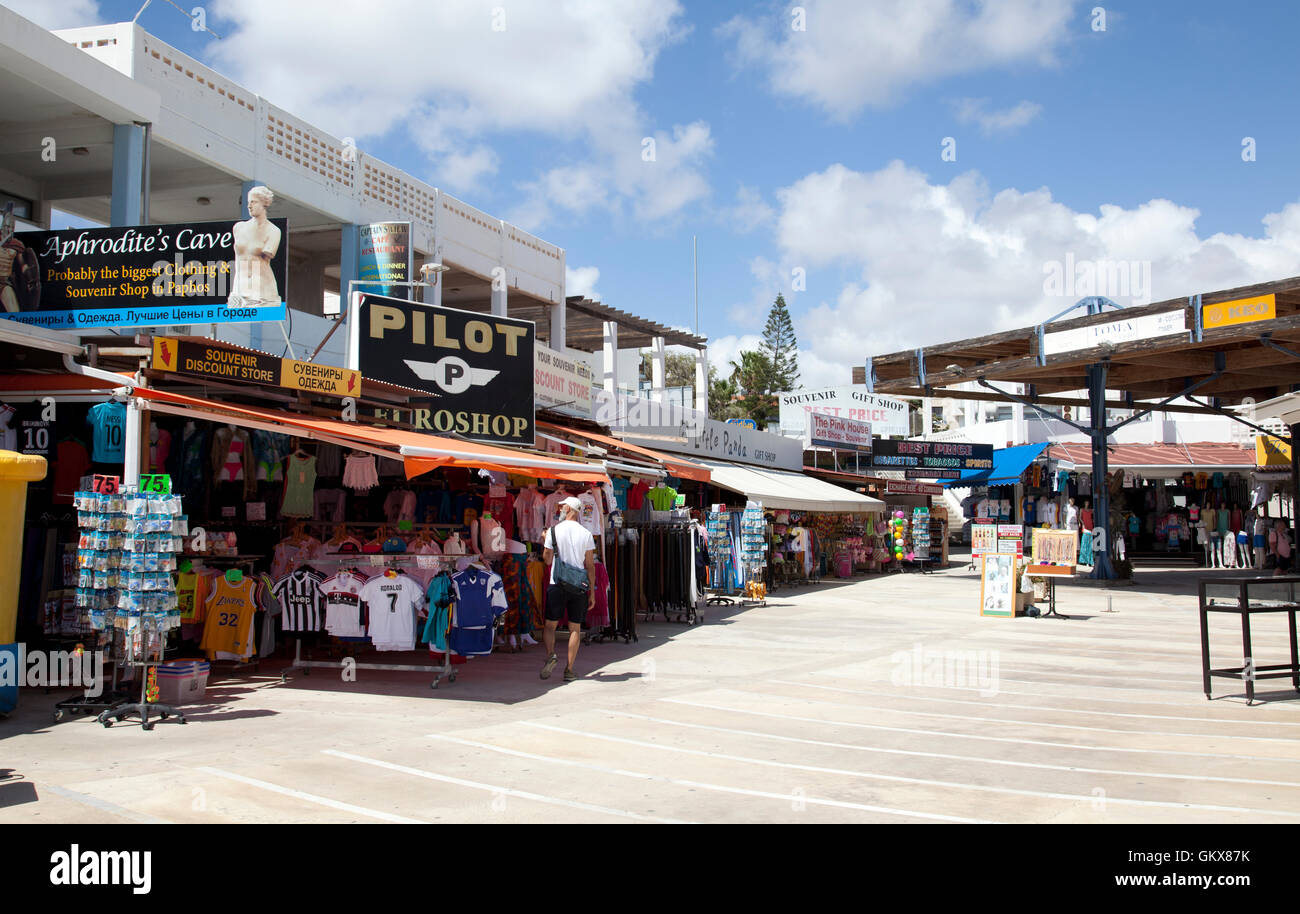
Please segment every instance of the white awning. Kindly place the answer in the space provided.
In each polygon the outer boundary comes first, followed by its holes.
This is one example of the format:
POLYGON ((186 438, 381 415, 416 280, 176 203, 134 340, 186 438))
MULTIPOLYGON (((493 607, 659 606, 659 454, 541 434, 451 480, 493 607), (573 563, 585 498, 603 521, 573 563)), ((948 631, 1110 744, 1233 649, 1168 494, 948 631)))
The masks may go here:
POLYGON ((739 493, 761 503, 764 508, 842 513, 872 513, 884 511, 884 502, 825 482, 800 473, 756 467, 727 462, 698 460, 712 469, 711 483, 739 493))

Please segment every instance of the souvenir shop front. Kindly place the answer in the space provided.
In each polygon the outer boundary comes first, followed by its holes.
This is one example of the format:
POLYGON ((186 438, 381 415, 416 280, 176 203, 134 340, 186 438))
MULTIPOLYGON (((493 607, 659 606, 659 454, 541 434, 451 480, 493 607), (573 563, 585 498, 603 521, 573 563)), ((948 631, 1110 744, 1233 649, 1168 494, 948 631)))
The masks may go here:
POLYGON ((1049 445, 1040 443, 993 450, 993 468, 961 476, 943 484, 951 490, 970 490, 961 500, 965 521, 983 520, 992 523, 1038 526, 1044 523, 1055 528, 1063 517, 1058 501, 1063 491, 1058 485, 1043 454, 1049 445))
POLYGON ((572 494, 584 505, 581 520, 597 540, 596 607, 586 626, 592 637, 635 637, 635 615, 616 587, 621 545, 609 532, 618 510, 605 468, 564 457, 449 438, 332 416, 239 404, 162 389, 74 376, 26 375, 0 378, 0 400, 14 408, 15 426, 45 445, 51 470, 29 493, 17 638, 30 644, 105 647, 118 675, 160 654, 235 669, 275 654, 302 668, 356 658, 360 667, 451 672, 454 665, 501 650, 516 652, 540 640, 547 574, 540 557, 542 530, 556 519, 558 501, 572 494), (140 505, 112 493, 127 490, 138 453, 140 505), (42 427, 42 408, 58 418, 42 427))
POLYGON ((796 472, 716 461, 702 461, 713 473, 707 493, 707 530, 711 564, 710 587, 721 593, 760 597, 768 589, 786 584, 817 581, 828 576, 845 578, 868 567, 874 545, 874 532, 885 508, 882 501, 796 472))
MULTIPOLYGON (((1237 553, 1252 541, 1256 519, 1252 504, 1252 474, 1255 454, 1250 449, 1231 443, 1193 443, 1184 445, 1112 445, 1109 459, 1111 472, 1105 482, 1109 498, 1109 540, 1114 558, 1186 561, 1193 564, 1238 565, 1237 553)), ((1076 509, 1080 529, 1092 529, 1092 504, 1097 484, 1086 471, 1090 466, 1089 448, 1084 444, 1052 444, 1046 455, 1053 465, 1060 519, 1053 526, 1064 529, 1076 509)), ((1080 564, 1088 564, 1091 542, 1084 536, 1080 549, 1080 564)))
POLYGON ((943 487, 933 483, 900 478, 850 473, 805 465, 804 472, 835 485, 880 499, 884 504, 883 512, 865 524, 860 547, 853 551, 854 571, 872 573, 912 570, 930 565, 948 567, 948 513, 945 506, 935 503, 935 499, 943 494, 943 487))

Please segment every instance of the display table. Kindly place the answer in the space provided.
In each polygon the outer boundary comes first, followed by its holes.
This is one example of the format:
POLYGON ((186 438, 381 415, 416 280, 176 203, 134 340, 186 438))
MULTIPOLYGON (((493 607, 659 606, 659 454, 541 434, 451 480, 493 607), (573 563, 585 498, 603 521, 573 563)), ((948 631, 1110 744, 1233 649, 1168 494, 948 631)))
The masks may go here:
POLYGON ((1060 614, 1056 611, 1055 588, 1055 579, 1062 577, 1073 577, 1076 567, 1072 565, 1052 565, 1032 564, 1027 567, 1026 572, 1030 577, 1042 577, 1046 580, 1049 606, 1048 612, 1042 615, 1041 618, 1056 618, 1069 619, 1070 617, 1060 614))
POLYGON ((1203 580, 1199 583, 1199 605, 1203 685, 1206 700, 1211 698, 1211 676, 1245 680, 1248 705, 1253 703, 1255 679, 1291 678, 1293 688, 1300 692, 1300 655, 1297 650, 1297 633, 1296 612, 1300 610, 1297 594, 1300 577, 1281 576, 1277 577, 1234 577, 1225 579, 1203 580), (1287 613, 1289 632, 1290 663, 1261 665, 1254 663, 1250 619, 1253 614, 1287 613), (1208 615, 1212 612, 1240 615, 1242 636, 1243 667, 1211 669, 1208 623, 1208 615))

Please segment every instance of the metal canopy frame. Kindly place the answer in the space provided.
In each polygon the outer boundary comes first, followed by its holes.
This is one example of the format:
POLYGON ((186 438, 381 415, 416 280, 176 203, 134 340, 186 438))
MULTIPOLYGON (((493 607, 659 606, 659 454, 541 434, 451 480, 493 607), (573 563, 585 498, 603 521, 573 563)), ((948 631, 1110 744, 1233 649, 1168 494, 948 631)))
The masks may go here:
MULTIPOLYGON (((1091 471, 1093 480, 1104 480, 1108 475, 1109 437, 1121 428, 1161 408, 1176 399, 1187 397, 1196 390, 1216 380, 1222 375, 1226 365, 1226 358, 1223 353, 1215 353, 1215 372, 1194 382, 1187 378, 1184 390, 1171 396, 1162 402, 1136 412, 1126 419, 1113 425, 1106 425, 1105 392, 1109 358, 1088 366, 1089 394, 1090 402, 1089 425, 1085 426, 1043 409, 1029 400, 998 388, 982 377, 977 379, 979 384, 1009 400, 1036 410, 1071 426, 1089 437, 1092 457, 1091 471)), ((1093 486, 1093 502, 1096 527, 1104 531, 1109 530, 1109 489, 1101 482, 1093 486)), ((1108 542, 1105 547, 1096 551, 1092 577, 1100 579, 1114 579, 1117 575, 1111 562, 1108 542)))

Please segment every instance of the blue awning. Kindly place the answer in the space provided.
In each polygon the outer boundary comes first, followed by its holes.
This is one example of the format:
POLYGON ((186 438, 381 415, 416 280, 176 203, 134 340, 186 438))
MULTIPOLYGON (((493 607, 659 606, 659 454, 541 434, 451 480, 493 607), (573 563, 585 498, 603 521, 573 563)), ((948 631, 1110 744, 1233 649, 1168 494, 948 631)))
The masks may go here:
POLYGON ((971 473, 958 478, 944 481, 944 485, 950 488, 963 488, 986 485, 1012 484, 1018 481, 1027 467, 1037 459, 1048 446, 1048 443, 1039 443, 994 450, 992 468, 971 473))

